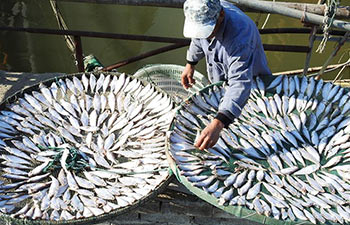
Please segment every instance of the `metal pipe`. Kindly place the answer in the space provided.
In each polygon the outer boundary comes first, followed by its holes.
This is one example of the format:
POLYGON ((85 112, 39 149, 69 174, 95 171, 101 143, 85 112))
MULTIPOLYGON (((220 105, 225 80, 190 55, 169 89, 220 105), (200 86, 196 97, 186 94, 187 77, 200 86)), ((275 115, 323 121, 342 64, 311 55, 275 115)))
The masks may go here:
POLYGON ((106 67, 101 70, 103 71, 109 71, 123 66, 139 60, 152 56, 162 53, 179 48, 186 46, 188 45, 186 44, 173 44, 171 45, 170 45, 160 48, 150 51, 144 53, 139 55, 119 62, 106 67))
MULTIPOLYGON (((334 37, 330 36, 327 41, 339 42, 340 41, 344 38, 340 37, 334 37)), ((316 36, 315 39, 319 41, 323 39, 323 36, 316 36)), ((350 38, 348 38, 344 41, 349 42, 350 42, 350 38)))
MULTIPOLYGON (((105 71, 109 71, 123 66, 142 59, 159 54, 175 49, 187 46, 186 44, 174 44, 168 46, 153 50, 142 54, 122 61, 111 65, 106 67, 101 70, 105 71)), ((306 46, 283 45, 278 45, 264 44, 264 50, 269 51, 278 51, 299 52, 308 52, 309 50, 310 49, 306 46)))
POLYGON ((262 35, 267 34, 272 34, 279 33, 277 34, 288 33, 305 34, 310 33, 310 28, 268 28, 264 29, 259 29, 259 33, 262 35))
MULTIPOLYGON (((264 29, 259 29, 259 31, 261 35, 268 34, 286 34, 290 33, 297 34, 308 34, 312 31, 311 30, 310 28, 268 28, 264 29)), ((329 34, 331 35, 344 36, 346 32, 347 31, 337 30, 330 30, 329 34)), ((316 33, 319 34, 323 34, 323 32, 321 29, 317 29, 316 33)))
POLYGON ((82 48, 81 37, 79 36, 74 36, 75 53, 75 57, 77 61, 77 65, 79 72, 84 72, 83 54, 82 48))
POLYGON ((178 38, 173 38, 153 36, 137 35, 124 34, 112 33, 96 32, 88 31, 66 30, 49 29, 43 28, 32 28, 12 27, 8 27, 0 26, 0 30, 15 31, 33 33, 60 35, 82 36, 89 37, 106 38, 126 40, 151 41, 149 42, 153 42, 172 43, 184 44, 188 44, 190 43, 190 39, 178 38))
MULTIPOLYGON (((234 3, 248 7, 265 12, 270 13, 275 13, 294 18, 301 19, 308 23, 319 24, 323 24, 323 21, 324 17, 310 13, 294 9, 279 5, 270 4, 264 1, 254 0, 226 0, 229 2, 234 3)), ((350 23, 348 22, 343 21, 339 20, 333 20, 331 26, 340 29, 348 31, 350 31, 350 23)))
POLYGON ((88 3, 107 4, 125 5, 136 6, 148 6, 163 7, 178 8, 182 8, 183 4, 185 0, 58 0, 56 1, 65 2, 69 2, 88 3))
POLYGON ((297 52, 306 53, 310 51, 310 48, 307 46, 289 45, 279 45, 267 44, 263 44, 264 50, 267 51, 274 51, 291 52, 297 52))
MULTIPOLYGON (((10 31, 17 32, 21 32, 36 33, 54 35, 66 35, 86 37, 104 38, 113 39, 131 40, 144 41, 156 42, 171 43, 190 43, 190 39, 182 38, 173 38, 153 36, 137 35, 122 34, 118 33, 94 32, 89 31, 67 30, 50 29, 42 28, 34 28, 12 27, 0 26, 0 30, 10 31)), ((268 34, 280 34, 285 33, 302 34, 306 34, 310 33, 311 29, 309 28, 269 28, 265 29, 260 29, 259 31, 261 35, 268 34)), ((336 35, 343 36, 345 33, 345 31, 335 30, 331 30, 329 35, 336 35)), ((322 30, 318 29, 316 34, 322 34, 322 30)))

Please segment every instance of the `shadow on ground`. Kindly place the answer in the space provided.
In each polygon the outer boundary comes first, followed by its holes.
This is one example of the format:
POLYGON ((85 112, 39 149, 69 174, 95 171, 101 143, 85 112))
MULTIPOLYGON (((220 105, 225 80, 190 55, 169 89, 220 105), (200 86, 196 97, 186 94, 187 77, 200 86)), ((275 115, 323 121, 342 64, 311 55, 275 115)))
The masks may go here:
POLYGON ((32 86, 48 79, 63 75, 63 73, 30 73, 12 72, 0 71, 0 100, 2 101, 4 100, 18 91, 22 89, 27 87, 32 86))

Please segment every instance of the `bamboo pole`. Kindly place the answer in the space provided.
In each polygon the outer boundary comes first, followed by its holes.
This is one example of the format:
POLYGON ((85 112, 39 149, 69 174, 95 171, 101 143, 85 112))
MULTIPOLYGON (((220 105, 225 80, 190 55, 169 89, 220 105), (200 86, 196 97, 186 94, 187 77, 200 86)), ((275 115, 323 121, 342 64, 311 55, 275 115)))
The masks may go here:
MULTIPOLYGON (((315 39, 316 39, 317 27, 316 25, 313 25, 310 33, 309 40, 309 45, 310 51, 307 53, 304 66, 303 75, 304 76, 308 75, 307 74, 307 71, 309 67, 311 59, 313 47, 315 39)), ((324 3, 324 0, 318 0, 318 2, 317 4, 319 5, 324 3)), ((306 11, 306 8, 305 9, 306 11)))
MULTIPOLYGON (((301 74, 303 73, 303 69, 298 69, 296 70, 287 71, 277 72, 273 73, 273 75, 294 75, 301 74)), ((320 71, 322 68, 322 66, 317 66, 319 67, 314 67, 308 68, 308 73, 320 71)), ((343 63, 341 64, 328 65, 326 68, 327 70, 330 69, 334 69, 342 66, 344 65, 343 63)))
POLYGON ((306 76, 309 66, 312 54, 312 51, 316 35, 317 27, 315 26, 313 26, 311 32, 310 31, 309 44, 309 52, 307 53, 305 63, 303 72, 303 76, 306 76))
POLYGON ((75 53, 75 57, 77 61, 77 65, 79 72, 84 72, 83 54, 81 39, 81 37, 79 36, 74 36, 75 53))
MULTIPOLYGON (((298 10, 289 8, 284 6, 276 5, 264 1, 254 0, 226 0, 229 2, 234 3, 258 10, 260 10, 267 13, 275 13, 290 17, 299 19, 303 19, 303 21, 307 23, 318 24, 323 24, 323 21, 324 17, 310 13, 305 12, 298 10)), ((347 22, 339 20, 333 20, 331 25, 332 27, 348 31, 350 31, 350 22, 347 22)))
MULTIPOLYGON (((61 30, 68 30, 68 28, 62 16, 57 4, 57 1, 53 0, 50 0, 50 4, 57 21, 58 25, 61 30)), ((67 46, 72 53, 76 52, 75 51, 74 39, 70 36, 68 35, 64 35, 64 38, 66 42, 67 46)))
MULTIPOLYGON (((315 39, 316 39, 317 27, 316 25, 313 25, 310 33, 309 40, 309 45, 310 51, 307 53, 305 63, 304 65, 303 76, 305 76, 307 75, 308 67, 309 69, 312 53, 313 48, 315 39)), ((318 0, 317 4, 319 5, 324 3, 324 0, 318 0)), ((306 11, 306 8, 305 9, 306 11)))
MULTIPOLYGON (((163 7, 178 8, 182 8, 183 4, 185 0, 55 0, 61 2, 68 2, 85 3, 108 4, 124 5, 139 6, 148 6, 163 7)), ((325 6, 323 5, 312 4, 304 3, 282 2, 276 2, 277 5, 279 5, 303 11, 306 7, 306 12, 312 13, 320 15, 324 15, 325 6)), ((343 19, 350 18, 350 8, 346 6, 339 6, 336 13, 336 18, 343 19)), ((249 12, 261 12, 261 10, 243 6, 244 5, 233 3, 240 8, 244 11, 249 12)), ((259 2, 265 2, 270 4, 274 4, 273 3, 266 1, 261 1, 259 2)))
MULTIPOLYGON (((302 3, 286 2, 276 2, 276 5, 278 5, 286 7, 293 9, 298 9, 296 10, 304 11, 305 9, 306 12, 315 14, 320 15, 324 15, 325 9, 326 8, 325 5, 315 4, 302 3)), ((340 19, 349 19, 350 17, 350 7, 348 6, 339 6, 336 11, 336 13, 335 18, 340 19)))
POLYGON ((321 75, 323 75, 324 72, 331 61, 336 55, 337 53, 343 45, 349 36, 350 35, 350 31, 348 31, 343 37, 342 39, 337 45, 332 52, 328 58, 325 62, 320 71, 319 71, 317 76, 316 79, 320 79, 321 75))

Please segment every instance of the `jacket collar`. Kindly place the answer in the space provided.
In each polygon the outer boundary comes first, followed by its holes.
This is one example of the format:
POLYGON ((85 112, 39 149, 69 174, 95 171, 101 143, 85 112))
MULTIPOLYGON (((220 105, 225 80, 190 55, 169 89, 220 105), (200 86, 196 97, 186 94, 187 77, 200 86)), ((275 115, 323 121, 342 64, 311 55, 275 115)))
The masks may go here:
POLYGON ((220 40, 222 40, 224 35, 225 27, 226 29, 227 20, 228 16, 226 11, 225 10, 225 15, 223 20, 216 35, 215 34, 215 39, 220 40))

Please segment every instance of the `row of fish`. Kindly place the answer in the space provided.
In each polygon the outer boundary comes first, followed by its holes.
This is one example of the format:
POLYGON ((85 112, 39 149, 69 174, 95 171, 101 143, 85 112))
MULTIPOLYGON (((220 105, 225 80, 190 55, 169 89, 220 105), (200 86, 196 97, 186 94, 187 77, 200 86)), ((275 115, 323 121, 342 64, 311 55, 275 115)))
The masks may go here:
POLYGON ((311 78, 292 76, 277 76, 266 88, 264 83, 258 76, 254 79, 251 94, 240 116, 228 128, 224 128, 216 145, 204 151, 200 151, 194 148, 193 144, 200 133, 210 122, 217 113, 219 102, 225 92, 225 86, 212 86, 194 96, 179 109, 173 123, 173 129, 169 138, 169 151, 180 172, 192 185, 201 189, 217 199, 218 204, 246 206, 260 214, 283 220, 307 220, 313 223, 329 221, 343 223, 350 222, 350 173, 350 146, 349 142, 350 132, 350 119, 349 115, 350 103, 349 95, 342 87, 311 78))
POLYGON ((93 74, 83 74, 80 78, 76 76, 58 79, 47 86, 41 83, 37 91, 26 92, 12 103, 7 104, 0 113, 1 160, 0 211, 8 215, 19 218, 50 220, 69 220, 87 218, 104 214, 116 209, 130 206, 147 197, 168 178, 168 164, 164 153, 165 135, 173 115, 173 103, 167 95, 158 91, 150 84, 145 85, 140 81, 124 74, 105 75, 102 73, 97 75, 93 74))

